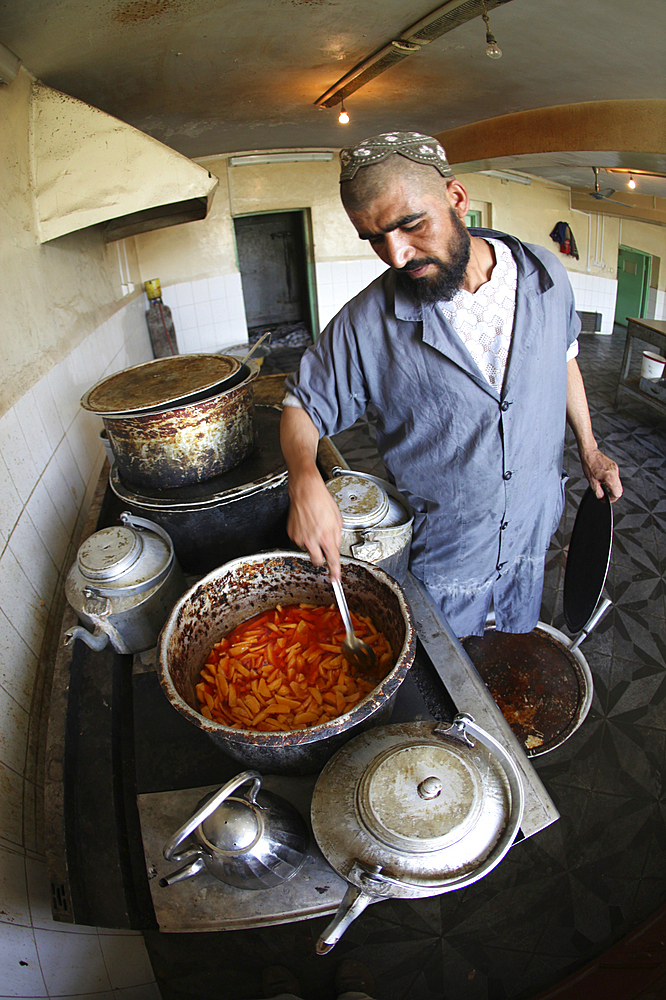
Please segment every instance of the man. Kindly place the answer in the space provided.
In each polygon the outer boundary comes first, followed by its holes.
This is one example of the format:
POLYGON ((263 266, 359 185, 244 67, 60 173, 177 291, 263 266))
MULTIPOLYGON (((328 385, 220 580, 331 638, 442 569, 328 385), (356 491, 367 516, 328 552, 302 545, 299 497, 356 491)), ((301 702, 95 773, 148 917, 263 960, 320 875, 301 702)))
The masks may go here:
POLYGON ((292 540, 307 548, 316 566, 326 560, 332 576, 339 576, 340 515, 317 471, 315 461, 319 435, 337 433, 352 424, 372 401, 377 411, 377 446, 390 476, 416 510, 410 567, 440 604, 456 635, 481 634, 492 602, 500 631, 530 632, 539 618, 546 550, 563 510, 565 476, 561 468, 566 418, 574 430, 585 475, 600 498, 606 488, 612 501, 623 493, 616 464, 599 451, 592 430, 583 383, 575 357, 580 326, 567 273, 553 253, 498 232, 466 229, 463 220, 470 204, 464 186, 454 178, 441 146, 432 138, 415 133, 387 133, 341 152, 341 195, 346 212, 359 234, 391 268, 343 308, 302 360, 299 377, 288 380, 280 437, 288 467, 291 505, 288 528, 292 540))

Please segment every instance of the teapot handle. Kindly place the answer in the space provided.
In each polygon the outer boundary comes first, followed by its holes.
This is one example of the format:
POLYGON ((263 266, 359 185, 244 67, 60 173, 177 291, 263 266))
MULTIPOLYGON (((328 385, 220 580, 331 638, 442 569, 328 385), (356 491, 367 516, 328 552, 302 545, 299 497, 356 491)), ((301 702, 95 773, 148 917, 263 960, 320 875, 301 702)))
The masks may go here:
POLYGON ((248 802, 252 805, 256 805, 256 797, 261 787, 262 777, 257 770, 248 770, 239 774, 224 785, 184 824, 176 832, 164 845, 163 854, 167 861, 174 860, 174 854, 178 847, 207 817, 211 815, 222 802, 233 794, 239 786, 247 782, 253 782, 253 786, 248 795, 248 802))

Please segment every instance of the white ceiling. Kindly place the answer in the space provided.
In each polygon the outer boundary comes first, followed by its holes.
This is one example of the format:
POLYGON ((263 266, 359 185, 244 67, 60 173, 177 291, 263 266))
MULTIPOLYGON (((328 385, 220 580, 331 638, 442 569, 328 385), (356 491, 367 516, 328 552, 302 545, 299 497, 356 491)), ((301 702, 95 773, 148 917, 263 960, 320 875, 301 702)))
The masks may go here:
MULTIPOLYGON (((666 96, 666 5, 663 0, 510 0, 490 13, 490 23, 504 56, 494 61, 485 56, 485 28, 479 17, 438 38, 348 97, 349 126, 337 124, 338 109, 317 109, 315 100, 357 64, 439 5, 436 0, 143 0, 0 0, 0 38, 42 82, 109 112, 191 157, 232 151, 303 147, 337 147, 389 129, 411 129, 434 133, 516 111, 588 101, 666 96)), ((540 170, 552 179, 592 189, 594 178, 588 164, 547 162, 540 170)), ((625 188, 624 180, 601 174, 600 185, 625 188)), ((652 193, 666 194, 663 182, 652 193)))

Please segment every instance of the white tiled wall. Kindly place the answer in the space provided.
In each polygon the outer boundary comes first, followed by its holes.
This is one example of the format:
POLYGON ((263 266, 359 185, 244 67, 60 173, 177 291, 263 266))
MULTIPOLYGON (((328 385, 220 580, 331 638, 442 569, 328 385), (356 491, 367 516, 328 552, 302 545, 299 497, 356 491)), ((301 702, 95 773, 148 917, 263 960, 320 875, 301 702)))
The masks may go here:
POLYGON ((648 301, 646 314, 646 318, 661 320, 666 320, 666 293, 662 290, 658 290, 650 287, 649 292, 648 301))
MULTIPOLYGON (((364 259, 316 263, 316 274, 320 325, 322 329, 347 301, 387 268, 381 260, 364 259)), ((605 278, 570 271, 569 276, 574 292, 577 310, 599 312, 602 316, 601 334, 612 334, 617 288, 617 281, 605 278)), ((663 293, 657 293, 661 296, 663 309, 663 293)))
POLYGON ((0 418, 0 997, 92 997, 98 1000, 159 1000, 159 993, 140 933, 71 926, 52 921, 40 822, 43 779, 37 768, 34 741, 39 706, 33 692, 48 613, 63 576, 72 562, 105 454, 98 436, 102 421, 81 409, 79 401, 84 392, 105 375, 152 358, 145 318, 145 302, 139 296, 97 329, 0 418))
POLYGON ((378 259, 364 259, 322 262, 316 263, 316 276, 320 329, 324 328, 337 312, 354 296, 386 269, 386 265, 378 259))
POLYGON ((574 291, 576 307, 577 311, 594 312, 601 312, 602 320, 600 334, 612 334, 616 304, 617 286, 617 280, 582 273, 569 270, 568 275, 574 291))
POLYGON ((171 309, 180 353, 217 352, 225 347, 247 342, 248 337, 240 273, 236 273, 162 286, 163 301, 171 309))

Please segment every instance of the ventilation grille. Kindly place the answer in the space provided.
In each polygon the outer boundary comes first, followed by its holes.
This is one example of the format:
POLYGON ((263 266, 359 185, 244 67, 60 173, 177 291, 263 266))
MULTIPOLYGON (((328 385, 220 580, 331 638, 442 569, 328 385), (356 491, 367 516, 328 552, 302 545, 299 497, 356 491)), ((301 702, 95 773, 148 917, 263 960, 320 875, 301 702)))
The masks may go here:
POLYGON ((64 883, 58 884, 51 881, 51 902, 52 912, 54 919, 66 920, 70 922, 72 921, 71 907, 69 903, 69 898, 67 888, 64 883))
POLYGON ((335 93, 324 103, 324 107, 330 107, 338 103, 343 99, 363 86, 379 75, 411 54, 407 52, 401 52, 393 48, 351 81, 335 93))
MULTIPOLYGON (((390 43, 361 62, 318 99, 314 104, 324 107, 332 107, 391 67, 414 53, 397 49, 390 43)), ((484 13, 482 0, 467 0, 459 4, 452 4, 449 11, 445 10, 431 21, 427 16, 406 29, 399 35, 400 39, 425 45, 484 13)), ((511 1, 509 0, 485 0, 486 12, 511 1)), ((433 12, 434 16, 442 8, 438 8, 433 12)))
MULTIPOLYGON (((445 12, 443 15, 412 34, 409 33, 409 28, 402 36, 414 41, 428 42, 437 38, 483 13, 483 5, 481 0, 467 0, 469 1, 456 8, 449 13, 445 12)), ((510 0, 486 0, 485 7, 487 12, 509 1, 510 0)))

